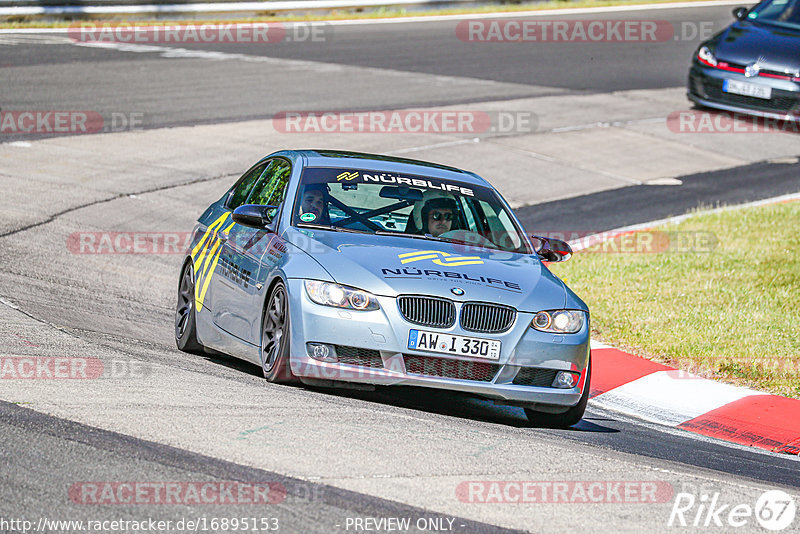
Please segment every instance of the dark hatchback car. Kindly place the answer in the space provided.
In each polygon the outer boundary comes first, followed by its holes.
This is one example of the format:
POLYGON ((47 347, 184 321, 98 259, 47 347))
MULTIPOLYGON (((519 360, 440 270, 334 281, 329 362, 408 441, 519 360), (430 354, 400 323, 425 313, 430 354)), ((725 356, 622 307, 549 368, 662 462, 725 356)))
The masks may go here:
POLYGON ((694 56, 688 82, 688 98, 698 105, 771 118, 800 121, 800 0, 765 0, 751 9, 741 7, 734 9, 735 22, 699 47, 694 56))

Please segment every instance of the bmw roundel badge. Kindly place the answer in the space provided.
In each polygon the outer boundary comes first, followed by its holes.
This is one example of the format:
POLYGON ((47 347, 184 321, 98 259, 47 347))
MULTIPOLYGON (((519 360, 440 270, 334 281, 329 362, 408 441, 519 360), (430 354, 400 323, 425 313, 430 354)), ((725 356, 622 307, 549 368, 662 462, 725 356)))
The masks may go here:
POLYGON ((457 296, 461 296, 465 294, 465 291, 461 288, 457 287, 453 287, 450 292, 457 296))

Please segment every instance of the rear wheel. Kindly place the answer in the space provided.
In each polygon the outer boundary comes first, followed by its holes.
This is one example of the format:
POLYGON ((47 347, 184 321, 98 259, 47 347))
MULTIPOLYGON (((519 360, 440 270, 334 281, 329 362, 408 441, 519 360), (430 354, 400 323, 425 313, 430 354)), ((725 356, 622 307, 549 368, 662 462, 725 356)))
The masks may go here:
POLYGON ((290 322, 288 296, 285 286, 282 282, 278 282, 273 288, 268 298, 262 322, 261 360, 264 377, 270 382, 277 383, 291 383, 297 381, 296 377, 292 374, 289 360, 290 338, 290 322))
POLYGON ((590 357, 583 393, 578 403, 564 412, 555 414, 536 411, 532 409, 525 408, 526 415, 530 423, 536 426, 551 428, 566 428, 576 424, 583 418, 588 401, 589 395, 592 363, 590 357))
POLYGON ((182 272, 179 283, 178 300, 176 309, 175 324, 175 334, 176 344, 180 351, 197 354, 203 352, 203 345, 197 340, 195 308, 194 273, 192 262, 187 262, 182 272))

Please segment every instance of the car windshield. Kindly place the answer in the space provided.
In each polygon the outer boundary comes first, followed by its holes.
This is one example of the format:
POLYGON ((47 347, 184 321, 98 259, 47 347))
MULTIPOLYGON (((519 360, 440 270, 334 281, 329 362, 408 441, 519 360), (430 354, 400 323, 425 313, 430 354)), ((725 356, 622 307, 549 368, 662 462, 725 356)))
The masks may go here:
POLYGON ((772 0, 756 6, 746 17, 750 20, 769 23, 792 28, 800 30, 800 0, 772 0))
POLYGON ((369 233, 384 236, 398 236, 463 243, 479 247, 513 252, 530 253, 527 242, 514 219, 493 189, 460 182, 409 174, 339 168, 310 168, 304 169, 294 207, 292 224, 300 227, 307 226, 332 230, 369 233))

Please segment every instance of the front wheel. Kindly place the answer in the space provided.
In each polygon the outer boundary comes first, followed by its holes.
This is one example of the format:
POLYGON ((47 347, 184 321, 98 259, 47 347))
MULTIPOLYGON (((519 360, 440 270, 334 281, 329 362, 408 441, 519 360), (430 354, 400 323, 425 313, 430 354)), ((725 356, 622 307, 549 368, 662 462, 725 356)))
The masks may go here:
POLYGON ((182 272, 179 284, 178 299, 175 318, 175 334, 176 344, 180 351, 198 354, 203 352, 203 345, 197 340, 194 279, 194 272, 192 262, 187 262, 182 272))
POLYGON ((267 300, 262 325, 261 352, 260 356, 264 377, 271 383, 291 383, 297 380, 291 371, 289 359, 290 337, 290 322, 288 296, 285 286, 282 282, 278 282, 273 288, 267 300))
POLYGON ((551 428, 566 428, 577 424, 582 418, 585 412, 589 397, 592 361, 590 357, 583 393, 578 403, 564 412, 555 414, 541 412, 526 408, 524 409, 527 417, 530 423, 536 426, 551 428))

